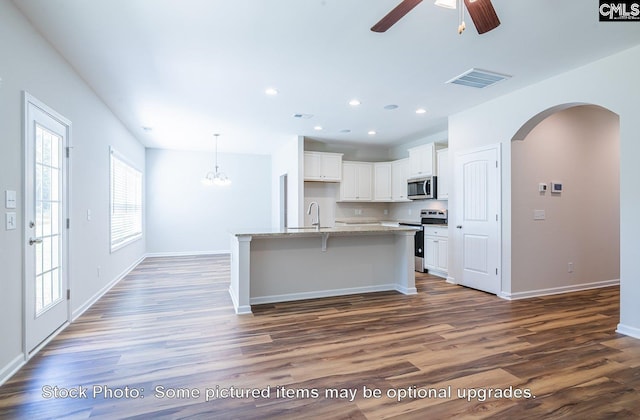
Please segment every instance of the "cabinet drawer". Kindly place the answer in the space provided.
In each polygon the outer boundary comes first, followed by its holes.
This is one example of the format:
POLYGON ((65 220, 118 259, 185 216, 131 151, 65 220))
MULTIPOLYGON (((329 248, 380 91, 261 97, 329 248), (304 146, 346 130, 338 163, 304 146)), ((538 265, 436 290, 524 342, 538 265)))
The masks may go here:
POLYGON ((425 226, 424 229, 424 235, 427 236, 434 236, 442 238, 448 238, 448 228, 446 227, 431 227, 425 226))

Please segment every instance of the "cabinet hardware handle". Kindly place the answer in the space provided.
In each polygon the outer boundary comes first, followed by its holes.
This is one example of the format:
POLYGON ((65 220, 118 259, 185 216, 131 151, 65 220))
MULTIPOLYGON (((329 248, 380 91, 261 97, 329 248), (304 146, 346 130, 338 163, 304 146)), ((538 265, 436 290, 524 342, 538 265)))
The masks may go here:
POLYGON ((29 239, 29 245, 31 245, 38 244, 43 242, 43 240, 39 238, 38 239, 34 239, 33 238, 29 239))

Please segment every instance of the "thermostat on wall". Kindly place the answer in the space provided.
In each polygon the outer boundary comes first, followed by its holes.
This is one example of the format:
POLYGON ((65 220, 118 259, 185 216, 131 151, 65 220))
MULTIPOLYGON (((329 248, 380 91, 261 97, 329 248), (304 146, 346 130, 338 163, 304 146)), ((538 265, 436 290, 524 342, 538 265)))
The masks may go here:
POLYGON ((553 181, 551 183, 551 193, 561 193, 562 191, 562 187, 563 187, 561 182, 553 181))

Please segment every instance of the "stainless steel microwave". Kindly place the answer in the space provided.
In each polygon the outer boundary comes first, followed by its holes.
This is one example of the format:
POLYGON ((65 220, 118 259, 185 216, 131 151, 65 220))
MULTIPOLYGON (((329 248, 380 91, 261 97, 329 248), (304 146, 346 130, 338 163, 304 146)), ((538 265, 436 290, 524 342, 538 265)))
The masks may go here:
POLYGON ((437 176, 430 176, 428 177, 415 178, 407 180, 407 197, 412 200, 427 199, 437 199, 437 176))

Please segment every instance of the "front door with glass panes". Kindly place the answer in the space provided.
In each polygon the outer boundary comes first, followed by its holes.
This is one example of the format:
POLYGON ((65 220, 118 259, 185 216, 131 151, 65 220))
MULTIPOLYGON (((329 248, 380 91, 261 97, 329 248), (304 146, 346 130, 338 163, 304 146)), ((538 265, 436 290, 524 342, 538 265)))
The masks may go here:
POLYGON ((66 152, 70 123, 25 92, 25 166, 26 170, 25 187, 25 319, 26 352, 30 352, 67 322, 68 318, 66 253, 67 245, 66 216, 66 199, 67 163, 66 152))

